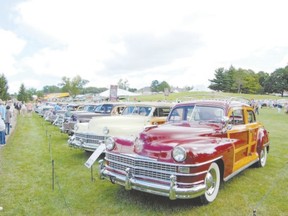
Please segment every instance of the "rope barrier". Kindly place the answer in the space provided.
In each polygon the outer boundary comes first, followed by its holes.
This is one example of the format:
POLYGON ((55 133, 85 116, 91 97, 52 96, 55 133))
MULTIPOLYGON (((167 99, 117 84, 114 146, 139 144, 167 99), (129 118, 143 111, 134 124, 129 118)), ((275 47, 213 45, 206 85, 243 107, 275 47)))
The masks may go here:
MULTIPOLYGON (((51 137, 52 137, 50 133, 48 139, 48 144, 49 148, 48 148, 50 156, 51 164, 52 173, 51 180, 52 189, 54 192, 55 185, 55 181, 58 187, 59 192, 62 197, 64 201, 65 207, 68 209, 69 215, 72 215, 72 211, 68 203, 61 187, 59 179, 57 175, 55 175, 55 160, 53 159, 52 152, 53 152, 52 150, 51 137)), ((46 126, 46 138, 48 135, 48 131, 46 126)))

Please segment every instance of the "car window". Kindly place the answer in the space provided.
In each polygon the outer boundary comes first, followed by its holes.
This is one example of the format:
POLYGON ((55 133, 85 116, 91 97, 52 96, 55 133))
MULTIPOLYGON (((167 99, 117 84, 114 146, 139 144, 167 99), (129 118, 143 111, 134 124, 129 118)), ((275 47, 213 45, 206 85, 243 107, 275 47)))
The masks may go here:
POLYGON ((256 122, 256 118, 254 112, 250 110, 248 110, 248 121, 249 123, 253 123, 256 122))
POLYGON ((114 112, 114 114, 118 114, 116 115, 122 114, 123 111, 125 107, 123 106, 117 106, 116 108, 115 106, 112 112, 114 112))
POLYGON ((96 108, 95 111, 95 112, 100 113, 107 113, 107 114, 111 113, 113 106, 112 104, 104 104, 101 106, 96 108))
POLYGON ((189 115, 191 116, 190 119, 192 121, 219 121, 223 118, 223 114, 224 112, 222 108, 209 106, 195 106, 192 113, 189 115))
POLYGON ((194 107, 195 106, 180 106, 178 107, 177 107, 172 110, 170 115, 168 121, 181 121, 190 119, 187 117, 190 116, 193 111, 194 107))
POLYGON ((83 111, 92 112, 94 111, 96 106, 94 105, 87 105, 83 107, 83 111))
POLYGON ((223 117, 223 113, 224 113, 223 109, 218 107, 204 106, 184 106, 182 107, 178 107, 173 109, 170 114, 169 119, 171 121, 220 121, 223 117))
POLYGON ((243 110, 241 109, 235 109, 237 110, 233 110, 231 116, 230 115, 229 119, 231 123, 231 124, 236 125, 244 124, 244 119, 243 110))
POLYGON ((152 107, 146 106, 129 106, 127 107, 126 107, 122 113, 122 115, 127 115, 131 114, 135 115, 148 116, 152 110, 152 107))
POLYGON ((171 108, 167 107, 159 107, 155 109, 153 113, 153 116, 156 117, 167 117, 169 115, 171 108))
POLYGON ((122 112, 122 115, 127 115, 132 114, 135 107, 133 106, 127 106, 127 108, 126 106, 122 112))

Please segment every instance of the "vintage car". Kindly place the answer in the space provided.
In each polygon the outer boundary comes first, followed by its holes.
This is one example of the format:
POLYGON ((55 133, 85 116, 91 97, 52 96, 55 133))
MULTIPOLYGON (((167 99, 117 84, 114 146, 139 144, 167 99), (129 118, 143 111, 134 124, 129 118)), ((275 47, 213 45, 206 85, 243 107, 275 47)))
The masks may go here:
POLYGON ((73 135, 76 122, 81 123, 88 122, 94 117, 104 116, 117 115, 121 114, 121 113, 125 106, 125 104, 116 102, 115 103, 109 102, 107 103, 103 103, 91 105, 89 105, 89 109, 85 109, 71 113, 71 116, 64 121, 61 128, 60 127, 61 132, 66 133, 69 135, 73 135), (92 105, 94 109, 91 109, 92 105))
POLYGON ((92 118, 88 124, 76 124, 74 134, 68 141, 69 146, 73 147, 80 148, 86 151, 95 151, 98 147, 107 137, 114 136, 135 136, 144 129, 144 127, 161 124, 165 123, 168 115, 173 105, 172 103, 154 102, 138 102, 134 103, 127 104, 121 115, 97 118, 92 118))
POLYGON ((123 186, 128 190, 133 189, 149 193, 168 197, 172 200, 177 199, 199 198, 204 205, 214 201, 218 193, 221 180, 226 181, 245 169, 254 164, 260 167, 265 167, 269 146, 269 140, 268 133, 262 124, 256 121, 256 117, 253 108, 244 102, 233 100, 201 100, 197 101, 183 102, 175 105, 168 117, 168 122, 162 125, 150 127, 141 132, 136 139, 124 137, 110 137, 106 141, 105 159, 99 161, 99 172, 101 178, 123 186))

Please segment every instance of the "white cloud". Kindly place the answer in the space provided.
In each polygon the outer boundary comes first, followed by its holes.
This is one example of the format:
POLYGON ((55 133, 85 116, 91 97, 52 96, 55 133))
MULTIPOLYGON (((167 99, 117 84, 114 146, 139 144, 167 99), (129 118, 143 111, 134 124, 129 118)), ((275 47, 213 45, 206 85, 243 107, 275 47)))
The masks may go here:
POLYGON ((13 75, 17 73, 16 68, 15 68, 17 63, 16 59, 17 57, 23 49, 25 45, 25 41, 21 39, 14 33, 13 32, 4 30, 0 28, 0 48, 1 46, 0 53, 0 60, 1 64, 0 71, 1 74, 6 74, 13 75))
POLYGON ((116 84, 120 78, 127 79, 131 87, 139 88, 150 85, 153 80, 165 81, 174 86, 208 85, 217 68, 234 66, 260 71, 272 72, 275 68, 287 66, 288 57, 284 50, 288 47, 286 24, 288 17, 286 10, 288 3, 284 0, 267 1, 269 0, 240 1, 218 0, 220 1, 206 0, 202 1, 186 0, 173 1, 169 0, 148 0, 142 1, 124 0, 120 1, 116 0, 31 0, 24 1, 17 5, 17 16, 13 18, 18 28, 16 32, 0 30, 0 37, 4 37, 2 41, 0 55, 6 61, 2 68, 14 74, 27 73, 27 86, 41 86, 60 83, 62 76, 73 77, 78 75, 90 81, 89 85, 100 87, 116 84), (30 72, 33 77, 28 77, 30 72))

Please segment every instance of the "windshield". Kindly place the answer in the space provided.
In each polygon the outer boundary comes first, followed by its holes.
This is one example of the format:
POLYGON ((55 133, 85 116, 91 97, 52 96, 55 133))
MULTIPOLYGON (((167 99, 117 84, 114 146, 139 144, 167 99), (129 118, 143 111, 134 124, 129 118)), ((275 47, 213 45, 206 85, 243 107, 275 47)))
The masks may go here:
POLYGON ((83 111, 91 112, 95 112, 94 111, 96 107, 96 105, 86 105, 83 107, 83 111))
POLYGON ((152 107, 142 106, 130 106, 126 107, 122 113, 122 115, 137 115, 148 116, 150 113, 152 109, 152 107))
POLYGON ((173 109, 169 117, 168 121, 187 121, 191 122, 196 121, 209 121, 220 122, 223 118, 224 113, 223 109, 218 107, 204 106, 198 106, 194 105, 196 106, 180 106, 173 109))
POLYGON ((111 104, 104 104, 100 106, 98 106, 96 107, 95 112, 98 113, 103 113, 110 114, 113 108, 113 105, 111 104))

